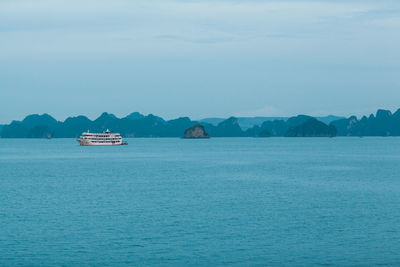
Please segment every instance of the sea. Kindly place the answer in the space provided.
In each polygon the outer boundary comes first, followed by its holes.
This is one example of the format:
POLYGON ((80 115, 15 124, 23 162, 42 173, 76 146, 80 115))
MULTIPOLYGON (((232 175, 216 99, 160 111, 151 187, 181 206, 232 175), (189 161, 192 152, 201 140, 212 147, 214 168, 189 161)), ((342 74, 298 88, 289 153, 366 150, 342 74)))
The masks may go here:
POLYGON ((344 138, 216 138, 197 140, 173 138, 130 138, 127 146, 93 147, 82 147, 73 139, 0 139, 0 266, 223 266, 330 266, 400 265, 400 138, 390 137, 344 138))

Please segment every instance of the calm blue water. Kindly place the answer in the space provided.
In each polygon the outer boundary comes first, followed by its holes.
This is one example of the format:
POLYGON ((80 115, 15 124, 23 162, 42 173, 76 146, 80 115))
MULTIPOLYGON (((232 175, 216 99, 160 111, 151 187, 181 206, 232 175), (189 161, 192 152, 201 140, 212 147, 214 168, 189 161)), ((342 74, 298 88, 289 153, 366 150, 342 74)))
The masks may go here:
POLYGON ((215 138, 208 140, 155 139, 128 139, 129 145, 117 147, 80 147, 74 139, 32 140, 0 139, 0 265, 202 265, 355 265, 400 264, 400 138, 268 138, 264 139, 240 138, 215 138))

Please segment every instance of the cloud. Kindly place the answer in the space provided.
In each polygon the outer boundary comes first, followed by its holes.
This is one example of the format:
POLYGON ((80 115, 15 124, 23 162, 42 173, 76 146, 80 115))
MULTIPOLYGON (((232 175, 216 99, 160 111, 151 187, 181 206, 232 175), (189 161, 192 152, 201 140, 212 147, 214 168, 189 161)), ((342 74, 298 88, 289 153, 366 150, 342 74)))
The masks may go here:
POLYGON ((195 37, 195 36, 188 38, 184 36, 176 35, 161 35, 155 36, 155 39, 163 41, 177 41, 181 42, 198 43, 206 43, 210 44, 215 43, 219 43, 230 42, 234 40, 234 37, 228 35, 220 34, 214 34, 210 35, 202 36, 200 35, 195 37))
POLYGON ((102 54, 115 56, 119 53, 124 57, 128 55, 150 55, 162 53, 171 55, 178 53, 227 54, 249 53, 265 55, 270 53, 274 55, 287 54, 303 54, 302 49, 310 49, 310 44, 328 48, 332 42, 353 39, 361 43, 369 42, 371 32, 380 30, 390 24, 391 29, 384 36, 393 35, 395 21, 382 21, 374 26, 369 24, 371 16, 391 10, 392 17, 400 13, 393 13, 400 5, 392 1, 313 1, 309 0, 257 1, 206 1, 153 0, 141 1, 115 0, 114 1, 96 0, 79 1, 75 0, 2 0, 0 4, 0 49, 8 51, 8 55, 19 57, 28 57, 34 54, 46 57, 63 56, 70 58, 72 54, 78 57, 102 54))
POLYGON ((177 35, 189 37, 184 39, 190 39, 194 35, 201 33, 225 33, 245 38, 265 35, 302 33, 310 27, 318 27, 319 23, 331 20, 347 20, 357 15, 379 9, 379 5, 366 2, 351 1, 347 2, 338 1, 179 1, 173 0, 151 1, 128 1, 124 0, 106 1, 78 1, 74 0, 64 1, 56 0, 16 1, 2 0, 0 4, 0 24, 3 31, 45 31, 60 30, 64 32, 84 32, 88 33, 107 32, 130 32, 145 37, 161 35, 177 35))

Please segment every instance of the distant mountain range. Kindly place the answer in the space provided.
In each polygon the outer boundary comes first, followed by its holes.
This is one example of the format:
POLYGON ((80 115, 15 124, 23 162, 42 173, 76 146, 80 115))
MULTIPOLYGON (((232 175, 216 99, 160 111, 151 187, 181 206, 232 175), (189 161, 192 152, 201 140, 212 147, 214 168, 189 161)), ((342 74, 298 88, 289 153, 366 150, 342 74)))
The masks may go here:
POLYGON ((231 117, 227 119, 210 118, 199 121, 193 121, 186 117, 171 120, 167 120, 151 114, 146 116, 136 111, 123 118, 118 118, 114 115, 105 112, 94 121, 84 116, 70 117, 62 122, 55 119, 48 114, 36 115, 30 115, 21 121, 14 121, 0 128, 0 137, 5 138, 77 138, 83 131, 101 132, 107 129, 120 133, 125 137, 182 137, 186 129, 198 124, 202 124, 210 137, 269 137, 275 136, 298 137, 332 137, 337 135, 342 136, 400 136, 400 109, 393 114, 386 110, 378 110, 375 116, 363 117, 359 120, 354 116, 347 118, 332 116, 315 118, 310 116, 303 115, 287 118, 266 117, 240 118, 231 117))
MULTIPOLYGON (((282 120, 286 121, 291 117, 237 117, 240 127, 244 130, 246 130, 255 126, 256 125, 260 126, 266 121, 282 120)), ((314 117, 320 121, 326 123, 324 124, 329 124, 333 121, 341 119, 344 119, 344 117, 335 116, 333 115, 328 115, 330 116, 318 117, 314 117)), ((216 126, 221 122, 227 119, 225 118, 206 118, 199 121, 212 124, 216 126)))
POLYGON ((388 110, 378 110, 375 116, 372 113, 369 117, 363 116, 359 121, 356 116, 352 116, 346 119, 342 119, 334 121, 330 124, 337 129, 338 135, 343 136, 400 136, 400 109, 393 113, 388 110))

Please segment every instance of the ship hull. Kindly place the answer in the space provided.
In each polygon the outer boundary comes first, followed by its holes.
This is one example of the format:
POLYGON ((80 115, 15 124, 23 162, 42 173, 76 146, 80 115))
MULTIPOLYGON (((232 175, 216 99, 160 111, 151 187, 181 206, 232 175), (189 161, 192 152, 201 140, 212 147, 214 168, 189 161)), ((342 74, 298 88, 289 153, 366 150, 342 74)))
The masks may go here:
POLYGON ((77 139, 77 140, 81 146, 115 146, 124 145, 127 143, 119 142, 115 142, 113 143, 111 142, 97 143, 86 140, 77 139))

